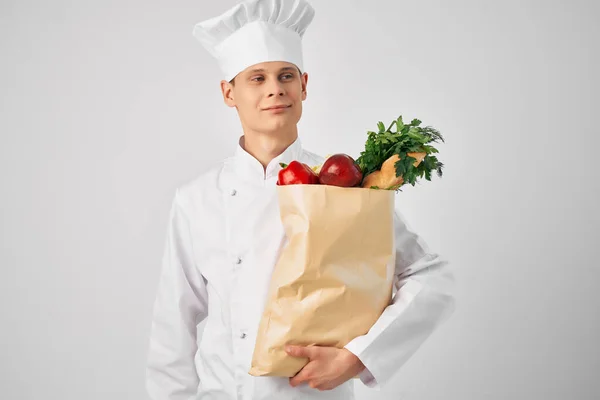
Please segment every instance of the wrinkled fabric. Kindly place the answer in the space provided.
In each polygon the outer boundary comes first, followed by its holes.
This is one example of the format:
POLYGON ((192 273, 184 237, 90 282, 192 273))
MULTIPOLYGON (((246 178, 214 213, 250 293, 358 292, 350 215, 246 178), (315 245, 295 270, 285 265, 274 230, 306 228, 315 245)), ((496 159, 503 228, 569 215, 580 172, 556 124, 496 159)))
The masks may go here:
POLYGON ((354 399, 354 381, 375 389, 383 387, 442 322, 448 318, 454 309, 454 276, 444 259, 429 251, 421 238, 409 230, 398 212, 394 216, 396 258, 393 300, 367 334, 355 338, 344 347, 359 357, 366 367, 357 380, 350 380, 332 391, 319 391, 305 385, 293 388, 286 377, 253 377, 249 373, 258 327, 264 307, 272 271, 285 241, 285 234, 280 217, 276 189, 277 174, 281 168, 279 164, 299 160, 313 166, 322 164, 323 157, 304 149, 299 138, 265 168, 256 159, 244 150, 242 136, 234 155, 176 189, 169 214, 164 251, 153 312, 146 370, 146 388, 151 400, 231 400, 354 399), (198 325, 206 320, 201 340, 198 340, 198 325))

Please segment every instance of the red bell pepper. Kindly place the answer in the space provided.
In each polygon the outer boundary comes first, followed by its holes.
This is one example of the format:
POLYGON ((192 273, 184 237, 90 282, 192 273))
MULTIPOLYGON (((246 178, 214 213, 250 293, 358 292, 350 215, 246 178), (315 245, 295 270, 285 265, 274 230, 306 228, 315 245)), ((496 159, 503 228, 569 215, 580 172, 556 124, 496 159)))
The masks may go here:
POLYGON ((289 165, 282 163, 279 164, 283 169, 279 171, 277 185, 306 184, 318 184, 319 182, 318 174, 310 168, 307 164, 294 160, 289 165))

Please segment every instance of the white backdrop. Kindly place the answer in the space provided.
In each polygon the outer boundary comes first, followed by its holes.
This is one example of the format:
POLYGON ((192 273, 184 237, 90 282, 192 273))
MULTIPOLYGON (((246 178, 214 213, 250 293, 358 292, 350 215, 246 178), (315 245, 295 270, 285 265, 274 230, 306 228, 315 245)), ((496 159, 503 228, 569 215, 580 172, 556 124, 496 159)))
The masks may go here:
MULTIPOLYGON (((385 390, 377 394, 357 384, 358 398, 419 400, 600 399, 599 308, 599 180, 594 169, 598 137, 599 5, 593 1, 373 1, 311 0, 317 14, 305 37, 305 65, 309 75, 308 94, 299 128, 304 147, 323 155, 341 151, 357 157, 369 131, 380 120, 388 124, 399 115, 437 127, 446 139, 438 155, 446 165, 444 176, 405 190, 397 200, 410 225, 432 248, 450 260, 458 279, 457 310, 451 320, 432 336, 385 390)), ((169 203, 176 187, 232 153, 241 130, 235 111, 222 104, 217 65, 190 34, 195 22, 217 15, 236 2, 230 0, 130 1, 3 0, 0 4, 0 235, 0 301, 1 318, 0 399, 144 400, 144 368, 152 307, 158 278, 169 203)))

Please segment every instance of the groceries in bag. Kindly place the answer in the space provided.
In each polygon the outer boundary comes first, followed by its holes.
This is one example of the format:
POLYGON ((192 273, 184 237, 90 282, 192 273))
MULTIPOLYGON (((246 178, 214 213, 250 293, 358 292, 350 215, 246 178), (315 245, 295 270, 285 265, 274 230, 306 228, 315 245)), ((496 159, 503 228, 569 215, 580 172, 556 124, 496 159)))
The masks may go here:
POLYGON ((439 152, 431 143, 444 140, 437 130, 430 127, 421 128, 419 120, 414 120, 406 126, 399 116, 387 130, 380 121, 378 132, 369 132, 364 150, 356 160, 347 154, 339 153, 328 156, 320 166, 309 166, 296 160, 282 166, 277 184, 280 213, 287 241, 273 270, 268 294, 259 327, 250 371, 250 375, 292 377, 304 367, 309 360, 290 356, 285 351, 285 345, 312 345, 342 347, 358 336, 366 334, 380 316, 391 300, 396 258, 394 238, 394 213, 395 195, 406 183, 414 186, 420 177, 430 181, 433 170, 441 177, 443 165, 434 154, 439 152))

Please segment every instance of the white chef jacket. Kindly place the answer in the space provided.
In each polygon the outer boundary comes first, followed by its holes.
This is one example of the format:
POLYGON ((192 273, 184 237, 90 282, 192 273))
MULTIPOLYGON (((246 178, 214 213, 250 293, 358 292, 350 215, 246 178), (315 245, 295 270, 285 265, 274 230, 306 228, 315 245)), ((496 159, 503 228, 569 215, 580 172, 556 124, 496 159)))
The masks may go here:
MULTIPOLYGON (((243 149, 241 136, 235 154, 194 179, 177 188, 171 206, 162 266, 154 308, 146 370, 148 395, 153 400, 231 400, 354 399, 354 378, 330 391, 320 391, 305 385, 293 388, 286 377, 253 377, 249 373, 255 341, 272 270, 285 239, 285 235, 279 213, 276 184, 281 162, 301 161, 311 166, 322 164, 324 158, 303 148, 299 138, 264 169, 261 163, 243 149), (197 337, 197 325, 206 319, 201 341, 197 337)), ((396 267, 395 296, 379 319, 368 333, 350 342, 346 348, 360 358, 367 368, 359 376, 361 383, 376 389, 387 383, 395 372, 409 359, 425 340, 454 310, 454 276, 441 257, 428 251, 421 238, 408 230, 400 215, 395 213, 396 267)))

